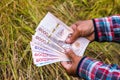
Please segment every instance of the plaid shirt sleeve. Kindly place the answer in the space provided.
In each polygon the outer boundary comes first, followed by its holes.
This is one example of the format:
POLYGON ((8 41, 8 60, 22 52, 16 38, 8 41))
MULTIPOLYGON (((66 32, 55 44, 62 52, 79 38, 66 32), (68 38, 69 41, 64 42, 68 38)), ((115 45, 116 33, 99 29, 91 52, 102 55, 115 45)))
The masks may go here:
MULTIPOLYGON (((77 68, 77 75, 81 77, 86 79, 87 80, 120 80, 120 66, 114 64, 110 65, 108 65, 94 59, 92 59, 88 57, 83 57, 80 61, 77 68)), ((98 41, 111 41, 120 42, 120 17, 119 15, 117 16, 113 16, 102 18, 93 19, 94 26, 95 30, 95 40, 98 41)))
POLYGON ((114 64, 112 65, 108 65, 96 60, 92 59, 88 57, 83 57, 78 66, 77 71, 77 75, 80 76, 80 77, 85 79, 86 80, 120 80, 120 67, 119 66, 114 64))
POLYGON ((108 17, 100 18, 93 19, 95 31, 95 40, 98 41, 109 41, 120 42, 120 15, 115 15, 117 16, 112 16, 108 17))

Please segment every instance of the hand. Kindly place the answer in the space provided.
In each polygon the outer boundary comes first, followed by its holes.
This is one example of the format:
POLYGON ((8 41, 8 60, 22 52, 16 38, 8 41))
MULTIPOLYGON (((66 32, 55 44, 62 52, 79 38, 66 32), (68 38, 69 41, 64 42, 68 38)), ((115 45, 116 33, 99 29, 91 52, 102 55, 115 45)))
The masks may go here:
POLYGON ((79 37, 86 37, 88 40, 93 41, 94 40, 94 36, 95 32, 94 34, 94 28, 93 21, 91 20, 87 20, 83 21, 79 21, 72 25, 71 26, 71 27, 73 30, 74 31, 72 35, 71 33, 71 37, 70 35, 66 41, 66 43, 72 43, 79 37))
POLYGON ((65 69, 68 74, 74 76, 78 76, 76 74, 76 70, 79 62, 81 59, 81 57, 76 55, 75 54, 72 50, 68 49, 66 51, 66 56, 67 54, 68 58, 70 58, 71 61, 65 62, 61 62, 62 65, 65 69))

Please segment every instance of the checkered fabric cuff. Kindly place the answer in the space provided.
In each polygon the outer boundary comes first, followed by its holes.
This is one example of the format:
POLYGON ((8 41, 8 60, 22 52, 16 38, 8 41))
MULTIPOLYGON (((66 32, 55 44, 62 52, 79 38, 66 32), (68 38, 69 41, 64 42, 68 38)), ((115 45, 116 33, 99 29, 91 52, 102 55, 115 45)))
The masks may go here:
POLYGON ((120 66, 116 65, 117 64, 108 65, 94 59, 92 59, 88 57, 84 57, 82 60, 81 62, 80 60, 80 65, 78 65, 78 70, 77 68, 78 72, 77 70, 78 77, 79 75, 80 77, 85 79, 86 80, 120 80, 120 66))
POLYGON ((77 72, 78 76, 80 76, 82 78, 89 80, 91 80, 91 78, 95 78, 95 73, 97 69, 97 67, 101 66, 102 63, 93 59, 92 59, 88 57, 84 57, 80 63, 80 65, 78 65, 78 71, 77 72), (97 66, 94 66, 95 65, 97 66))
POLYGON ((99 18, 93 19, 93 21, 95 29, 95 40, 98 41, 109 41, 120 42, 120 16, 113 16, 109 17, 99 18))

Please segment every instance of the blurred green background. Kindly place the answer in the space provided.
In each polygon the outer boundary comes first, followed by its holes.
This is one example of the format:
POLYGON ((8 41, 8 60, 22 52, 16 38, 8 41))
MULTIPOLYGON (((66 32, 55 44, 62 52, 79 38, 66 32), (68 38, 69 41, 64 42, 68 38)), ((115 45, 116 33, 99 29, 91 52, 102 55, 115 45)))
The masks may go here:
MULTIPOLYGON (((33 64, 32 55, 29 42, 31 41, 31 37, 34 33, 36 28, 40 21, 45 15, 48 11, 52 13, 57 17, 68 25, 70 26, 73 23, 79 20, 86 20, 90 19, 97 18, 114 15, 116 14, 120 14, 120 0, 0 0, 0 80, 81 80, 83 79, 72 77, 68 75, 67 75, 65 71, 60 64, 61 63, 57 63, 41 67, 37 67, 33 64)), ((111 64, 115 63, 116 64, 120 65, 120 45, 117 43, 110 42, 110 43, 105 42, 99 43, 101 42, 92 42, 87 48, 85 55, 103 61, 104 63, 111 64)))

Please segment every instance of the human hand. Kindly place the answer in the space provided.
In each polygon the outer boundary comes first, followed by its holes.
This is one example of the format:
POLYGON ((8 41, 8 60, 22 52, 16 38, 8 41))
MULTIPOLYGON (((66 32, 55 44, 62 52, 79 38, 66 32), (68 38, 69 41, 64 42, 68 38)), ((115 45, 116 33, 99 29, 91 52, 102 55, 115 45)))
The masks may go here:
POLYGON ((94 28, 93 21, 91 20, 87 20, 83 21, 79 21, 74 24, 71 25, 71 27, 73 30, 74 31, 71 35, 71 36, 68 37, 66 41, 66 43, 72 43, 79 37, 86 37, 88 40, 93 41, 94 40, 94 36, 95 32, 94 34, 94 28))
POLYGON ((75 54, 72 50, 68 49, 66 50, 66 54, 68 57, 68 59, 69 57, 71 61, 65 62, 61 62, 62 65, 66 71, 68 75, 77 76, 76 71, 78 64, 81 59, 81 57, 76 55, 75 54))

